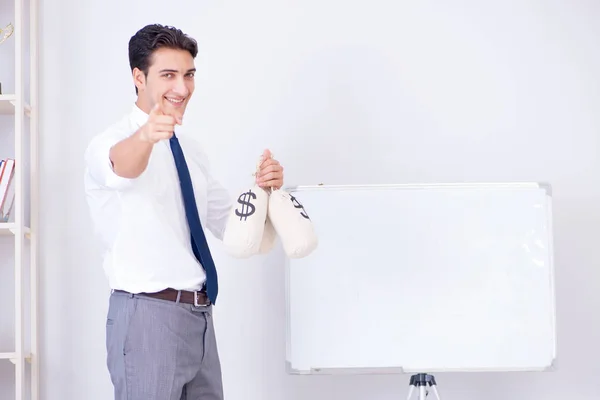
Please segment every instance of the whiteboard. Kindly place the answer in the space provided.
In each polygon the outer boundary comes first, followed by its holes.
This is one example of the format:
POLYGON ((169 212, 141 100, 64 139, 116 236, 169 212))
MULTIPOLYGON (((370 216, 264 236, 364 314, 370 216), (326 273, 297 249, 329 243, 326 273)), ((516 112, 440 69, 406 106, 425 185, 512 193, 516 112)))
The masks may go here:
POLYGON ((286 260, 287 365, 290 373, 334 373, 470 371, 531 371, 551 368, 556 355, 556 342, 551 197, 550 186, 536 183, 391 185, 363 186, 311 186, 288 188, 303 205, 314 224, 319 238, 319 247, 307 258, 286 260))

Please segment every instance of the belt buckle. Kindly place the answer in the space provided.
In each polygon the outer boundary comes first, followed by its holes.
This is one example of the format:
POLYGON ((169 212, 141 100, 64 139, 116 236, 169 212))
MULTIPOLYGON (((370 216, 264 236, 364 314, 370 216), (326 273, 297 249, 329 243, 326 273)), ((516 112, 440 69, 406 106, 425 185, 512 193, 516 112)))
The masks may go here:
POLYGON ((199 295, 200 291, 194 291, 194 306, 197 307, 206 307, 211 303, 209 302, 205 304, 200 304, 198 303, 199 299, 198 293, 199 295))

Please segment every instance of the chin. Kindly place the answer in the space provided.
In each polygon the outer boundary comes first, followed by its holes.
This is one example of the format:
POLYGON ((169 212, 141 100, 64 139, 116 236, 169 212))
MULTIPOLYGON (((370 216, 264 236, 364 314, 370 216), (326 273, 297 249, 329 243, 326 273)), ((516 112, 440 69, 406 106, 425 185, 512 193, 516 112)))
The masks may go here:
POLYGON ((187 100, 183 101, 179 103, 174 103, 168 100, 163 98, 164 109, 166 113, 171 114, 173 114, 173 116, 178 116, 182 118, 186 109, 187 104, 187 100))

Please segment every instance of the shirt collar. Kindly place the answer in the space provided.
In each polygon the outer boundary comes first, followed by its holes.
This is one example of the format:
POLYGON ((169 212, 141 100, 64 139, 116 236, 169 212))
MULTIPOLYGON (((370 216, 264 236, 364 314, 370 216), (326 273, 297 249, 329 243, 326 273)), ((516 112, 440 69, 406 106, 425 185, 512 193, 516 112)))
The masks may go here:
POLYGON ((132 123, 139 128, 140 127, 146 123, 148 118, 148 114, 147 114, 142 110, 134 103, 130 115, 132 123))

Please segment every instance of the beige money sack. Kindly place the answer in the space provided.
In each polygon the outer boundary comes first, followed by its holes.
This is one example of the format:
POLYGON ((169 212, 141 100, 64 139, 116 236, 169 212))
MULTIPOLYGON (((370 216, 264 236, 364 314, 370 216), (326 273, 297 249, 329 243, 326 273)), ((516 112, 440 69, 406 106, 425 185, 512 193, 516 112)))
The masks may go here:
POLYGON ((267 219, 268 201, 269 197, 268 193, 258 185, 254 185, 253 187, 239 195, 230 212, 223 238, 223 243, 226 251, 231 255, 237 258, 246 258, 259 253, 263 240, 263 236, 267 219))
POLYGON ((288 192, 280 189, 281 190, 274 190, 269 196, 268 217, 280 238, 285 252, 289 258, 299 258, 306 257, 315 250, 318 244, 318 239, 312 222, 304 207, 297 199, 297 198, 288 192))
POLYGON ((277 234, 267 214, 267 218, 265 224, 263 236, 259 251, 260 254, 266 254, 270 252, 274 247, 276 240, 277 234))

